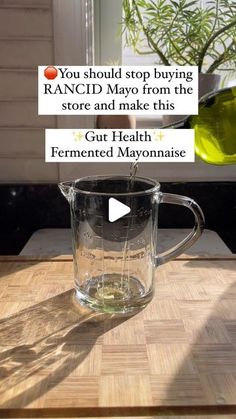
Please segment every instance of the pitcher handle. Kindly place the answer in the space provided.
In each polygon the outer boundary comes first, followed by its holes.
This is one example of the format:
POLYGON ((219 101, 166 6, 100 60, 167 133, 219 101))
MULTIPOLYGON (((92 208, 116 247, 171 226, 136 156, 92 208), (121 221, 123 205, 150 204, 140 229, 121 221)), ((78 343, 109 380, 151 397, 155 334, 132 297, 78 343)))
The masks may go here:
POLYGON ((156 264, 159 265, 163 264, 169 261, 178 256, 195 243, 202 233, 204 228, 205 222, 204 215, 199 205, 195 201, 190 198, 184 196, 166 193, 159 193, 159 203, 162 204, 162 203, 173 204, 184 206, 188 208, 193 212, 195 219, 195 225, 189 235, 179 243, 170 249, 156 256, 156 264))

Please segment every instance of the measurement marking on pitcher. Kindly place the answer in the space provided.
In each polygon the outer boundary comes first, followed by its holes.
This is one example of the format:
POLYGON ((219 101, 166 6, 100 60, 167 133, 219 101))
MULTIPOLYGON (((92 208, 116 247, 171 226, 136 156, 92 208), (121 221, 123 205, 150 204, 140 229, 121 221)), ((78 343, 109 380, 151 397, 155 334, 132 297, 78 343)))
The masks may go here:
MULTIPOLYGON (((130 249, 128 241, 129 237, 129 232, 132 228, 133 221, 132 206, 132 201, 130 198, 130 202, 128 202, 129 206, 131 210, 131 217, 129 217, 129 221, 127 230, 127 234, 126 234, 124 247, 123 252, 123 260, 121 278, 121 287, 123 290, 124 286, 125 271, 128 254, 128 253, 130 249)), ((131 164, 130 169, 130 179, 128 184, 128 188, 127 192, 132 192, 137 173, 138 167, 138 161, 136 161, 131 164)), ((127 288, 128 294, 130 294, 130 271, 129 260, 128 263, 128 275, 125 277, 128 279, 127 288)))
POLYGON ((121 249, 121 257, 115 257, 111 254, 105 255, 104 229, 103 220, 101 220, 101 233, 102 241, 101 245, 102 257, 102 271, 100 275, 94 279, 90 292, 96 298, 100 300, 103 306, 110 303, 119 305, 123 301, 129 300, 132 296, 144 294, 144 289, 137 278, 132 275, 131 265, 130 262, 137 259, 137 255, 130 254, 131 248, 134 244, 133 241, 129 241, 131 231, 135 230, 134 225, 136 218, 133 213, 134 205, 132 194, 135 190, 136 175, 138 167, 138 163, 136 162, 131 165, 130 172, 130 176, 126 185, 126 190, 123 191, 127 194, 127 203, 130 208, 131 216, 126 218, 126 226, 123 226, 124 230, 122 237, 120 237, 119 233, 117 237, 123 241, 121 249), (116 263, 120 261, 121 264, 119 272, 115 272, 116 263), (115 264, 112 269, 111 260, 115 264))

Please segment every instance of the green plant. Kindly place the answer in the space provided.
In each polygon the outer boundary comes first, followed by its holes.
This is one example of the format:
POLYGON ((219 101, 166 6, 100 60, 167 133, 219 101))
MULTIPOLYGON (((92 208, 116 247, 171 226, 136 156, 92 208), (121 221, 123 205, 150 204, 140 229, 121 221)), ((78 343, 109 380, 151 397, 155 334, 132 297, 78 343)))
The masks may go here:
POLYGON ((196 1, 182 0, 177 1, 171 0, 123 0, 123 9, 124 13, 123 22, 123 30, 125 35, 126 45, 131 46, 136 53, 141 54, 156 54, 158 58, 158 62, 167 65, 194 65, 198 66, 200 72, 212 73, 218 70, 236 71, 236 0, 206 0, 203 8, 202 1, 194 0, 196 1))

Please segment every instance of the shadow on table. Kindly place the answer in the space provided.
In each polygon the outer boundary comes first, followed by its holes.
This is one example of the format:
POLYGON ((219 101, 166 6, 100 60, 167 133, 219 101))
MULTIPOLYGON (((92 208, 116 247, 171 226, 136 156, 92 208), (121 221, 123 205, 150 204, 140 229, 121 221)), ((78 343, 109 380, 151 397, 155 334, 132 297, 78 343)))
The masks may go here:
POLYGON ((39 264, 54 262, 64 262, 64 261, 72 263, 72 256, 68 255, 64 255, 54 259, 50 257, 46 256, 35 257, 33 256, 1 256, 0 263, 0 278, 7 276, 16 274, 23 271, 27 274, 32 269, 39 264))
POLYGON ((105 332, 125 321, 128 317, 113 318, 113 315, 96 313, 82 307, 75 303, 73 289, 47 300, 8 318, 0 320, 0 345, 1 349, 0 358, 0 408, 6 408, 12 406, 24 407, 42 396, 72 373, 86 357, 105 332), (34 375, 34 382, 30 386, 30 379, 34 375))
POLYGON ((33 261, 28 261, 23 263, 19 261, 17 261, 17 256, 15 257, 10 257, 10 259, 6 259, 3 261, 0 260, 1 269, 0 270, 0 278, 4 277, 7 275, 15 274, 16 273, 25 270, 23 269, 31 268, 41 262, 39 261, 41 260, 33 261))
MULTIPOLYGON (((236 416, 236 271, 235 274, 235 283, 232 276, 229 281, 229 285, 217 298, 210 308, 207 300, 196 301, 185 301, 182 306, 183 325, 186 333, 186 339, 182 338, 181 342, 176 338, 175 346, 170 343, 168 350, 171 366, 180 364, 171 382, 163 395, 162 404, 168 406, 167 412, 171 411, 189 418, 193 415, 201 415, 205 418, 215 417, 219 414, 236 416), (208 315, 203 311, 207 309, 208 315), (192 342, 189 346, 189 340, 192 342)), ((159 388, 158 380, 154 380, 153 387, 159 388)), ((194 261, 188 264, 194 267, 194 261)))

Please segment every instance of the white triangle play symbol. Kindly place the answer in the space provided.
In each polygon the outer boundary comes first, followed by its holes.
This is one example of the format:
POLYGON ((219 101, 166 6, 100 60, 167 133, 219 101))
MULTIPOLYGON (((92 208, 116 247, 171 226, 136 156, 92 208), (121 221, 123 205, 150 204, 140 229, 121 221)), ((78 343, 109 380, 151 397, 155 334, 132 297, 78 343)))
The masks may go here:
POLYGON ((113 198, 110 198, 109 201, 109 215, 108 217, 110 222, 113 222, 121 218, 127 214, 130 213, 131 209, 128 206, 113 198))

